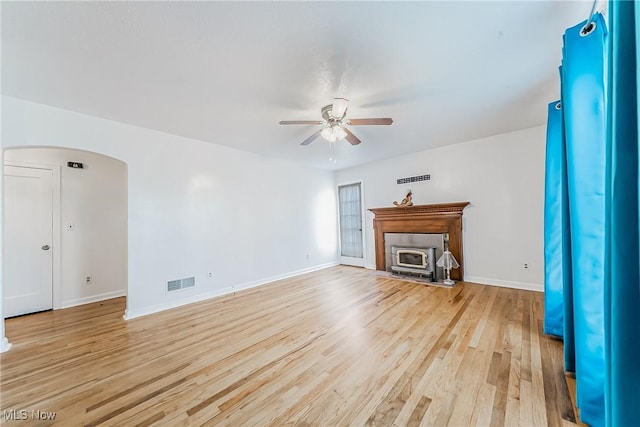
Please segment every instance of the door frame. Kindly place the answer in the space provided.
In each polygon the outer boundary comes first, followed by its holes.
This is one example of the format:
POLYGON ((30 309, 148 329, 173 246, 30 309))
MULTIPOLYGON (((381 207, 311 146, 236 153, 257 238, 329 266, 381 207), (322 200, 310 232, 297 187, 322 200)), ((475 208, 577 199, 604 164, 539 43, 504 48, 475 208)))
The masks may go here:
POLYGON ((365 225, 366 215, 364 189, 364 179, 356 179, 354 180, 344 181, 336 184, 336 204, 337 214, 338 236, 338 253, 340 264, 342 264, 341 232, 340 221, 340 206, 339 187, 349 185, 360 184, 360 193, 361 212, 362 240, 363 258, 362 256, 363 264, 362 268, 366 268, 367 264, 366 232, 365 225))
MULTIPOLYGON (((54 310, 61 308, 61 301, 62 297, 61 290, 61 198, 61 175, 60 166, 53 165, 27 162, 5 161, 2 168, 2 173, 4 178, 4 166, 8 166, 34 169, 49 170, 52 172, 53 189, 52 200, 52 263, 52 287, 53 297, 52 306, 54 310)), ((4 198, 4 190, 2 194, 4 198)))

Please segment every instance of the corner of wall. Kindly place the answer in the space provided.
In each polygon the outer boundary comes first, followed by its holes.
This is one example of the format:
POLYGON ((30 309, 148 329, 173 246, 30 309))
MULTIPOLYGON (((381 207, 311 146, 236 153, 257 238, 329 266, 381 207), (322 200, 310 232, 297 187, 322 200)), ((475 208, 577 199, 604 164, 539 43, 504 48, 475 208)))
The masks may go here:
POLYGON ((9 351, 12 346, 6 337, 3 337, 1 341, 0 342, 0 353, 6 352, 9 351))

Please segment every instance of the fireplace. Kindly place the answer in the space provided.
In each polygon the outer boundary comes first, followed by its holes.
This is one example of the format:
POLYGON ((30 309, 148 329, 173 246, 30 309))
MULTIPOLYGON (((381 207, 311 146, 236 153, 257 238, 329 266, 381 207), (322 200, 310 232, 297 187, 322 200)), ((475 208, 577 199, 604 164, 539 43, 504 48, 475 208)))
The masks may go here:
MULTIPOLYGON (((464 270, 462 247, 462 211, 470 202, 424 205, 416 205, 409 207, 393 207, 368 209, 375 214, 374 223, 376 266, 376 270, 389 271, 389 267, 392 263, 392 256, 389 252, 387 240, 400 233, 419 235, 447 235, 449 239, 448 244, 449 249, 460 264, 460 268, 450 272, 453 280, 463 280, 464 270)), ((408 245, 393 243, 392 246, 419 246, 424 247, 439 246, 435 244, 419 245, 412 244, 408 245)), ((437 252, 436 257, 440 256, 442 252, 437 252)))
POLYGON ((391 246, 391 265, 390 269, 394 273, 402 275, 415 275, 428 277, 435 282, 438 278, 436 264, 436 247, 403 247, 391 246))

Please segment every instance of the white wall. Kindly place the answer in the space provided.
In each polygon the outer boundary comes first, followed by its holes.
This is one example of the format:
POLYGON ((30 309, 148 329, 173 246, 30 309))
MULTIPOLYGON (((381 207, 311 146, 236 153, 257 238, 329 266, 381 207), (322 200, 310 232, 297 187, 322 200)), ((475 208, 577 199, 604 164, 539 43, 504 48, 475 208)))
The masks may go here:
POLYGON ((101 153, 126 162, 128 167, 128 317, 136 316, 335 263, 337 259, 336 246, 335 187, 334 174, 225 147, 2 96, 3 117, 2 140, 4 147, 39 146, 69 147, 101 153), (167 280, 196 276, 196 288, 170 293, 165 292, 167 280))
POLYGON ((48 148, 23 148, 5 151, 5 162, 34 163, 60 166, 60 222, 53 227, 61 227, 60 238, 60 282, 58 287, 54 286, 54 308, 62 308, 125 295, 127 283, 127 177, 126 164, 106 156, 79 150, 48 148), (83 162, 85 169, 74 169, 67 167, 67 161, 83 162), (86 276, 92 276, 91 284, 84 283, 86 276), (72 225, 74 230, 68 230, 66 225, 72 225))
MULTIPOLYGON (((463 244, 466 281, 538 290, 543 290, 543 226, 545 127, 542 126, 389 159, 337 172, 337 183, 363 178, 364 182, 366 208, 392 206, 393 201, 402 199, 408 189, 413 189, 413 204, 424 204, 467 201, 471 203, 463 213, 463 244), (402 185, 396 185, 396 179, 430 173, 431 181, 402 185), (526 270, 522 267, 526 263, 530 266, 526 270)), ((366 250, 368 267, 375 268, 373 227, 372 222, 373 214, 368 211, 366 227, 366 250)))
MULTIPOLYGON (((4 216, 4 191, 3 193, 4 185, 3 181, 4 177, 4 173, 0 173, 0 353, 8 351, 11 347, 11 345, 5 335, 5 329, 3 311, 4 302, 2 281, 3 273, 2 253, 4 253, 2 236, 4 236, 3 232, 4 216)), ((0 107, 0 129, 2 126, 2 110, 0 107)), ((0 150, 0 156, 2 156, 2 150, 0 150)))

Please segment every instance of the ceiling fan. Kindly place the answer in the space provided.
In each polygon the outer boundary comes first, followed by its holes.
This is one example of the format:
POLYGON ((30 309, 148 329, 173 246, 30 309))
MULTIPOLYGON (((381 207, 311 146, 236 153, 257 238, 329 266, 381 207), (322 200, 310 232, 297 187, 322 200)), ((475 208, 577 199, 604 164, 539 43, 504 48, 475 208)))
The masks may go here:
POLYGON ((323 120, 304 120, 282 121, 278 123, 282 125, 301 124, 326 125, 324 128, 319 130, 310 136, 301 143, 302 146, 308 145, 320 136, 329 141, 334 142, 338 140, 345 139, 352 145, 357 145, 362 142, 345 126, 372 125, 391 125, 394 121, 390 118, 374 118, 352 119, 345 119, 349 100, 342 98, 335 98, 333 103, 325 106, 321 109, 321 113, 323 120))

